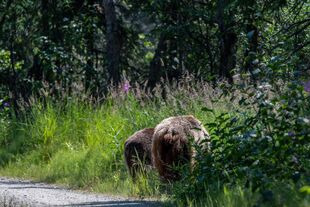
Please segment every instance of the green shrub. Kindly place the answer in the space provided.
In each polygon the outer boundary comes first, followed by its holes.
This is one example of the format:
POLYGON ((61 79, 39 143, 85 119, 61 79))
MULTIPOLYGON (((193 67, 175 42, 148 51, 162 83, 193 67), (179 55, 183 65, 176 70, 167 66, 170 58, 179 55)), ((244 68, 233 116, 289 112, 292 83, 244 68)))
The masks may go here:
POLYGON ((278 182, 289 182, 294 187, 292 192, 296 192, 307 182, 309 182, 310 156, 309 154, 310 146, 309 140, 310 136, 310 95, 300 83, 291 82, 287 84, 282 84, 278 86, 282 90, 275 90, 269 86, 263 85, 256 88, 251 87, 243 88, 244 93, 237 97, 241 109, 227 113, 222 113, 218 115, 211 109, 207 108, 203 108, 204 111, 215 114, 216 117, 214 122, 207 124, 208 129, 211 134, 211 153, 201 152, 198 147, 197 163, 192 173, 185 173, 185 178, 181 182, 184 187, 176 188, 177 198, 183 200, 184 203, 188 203, 187 198, 191 198, 191 201, 198 201, 204 198, 206 190, 211 186, 218 182, 220 186, 241 186, 260 192, 263 198, 265 195, 275 202, 276 197, 272 191, 278 182))

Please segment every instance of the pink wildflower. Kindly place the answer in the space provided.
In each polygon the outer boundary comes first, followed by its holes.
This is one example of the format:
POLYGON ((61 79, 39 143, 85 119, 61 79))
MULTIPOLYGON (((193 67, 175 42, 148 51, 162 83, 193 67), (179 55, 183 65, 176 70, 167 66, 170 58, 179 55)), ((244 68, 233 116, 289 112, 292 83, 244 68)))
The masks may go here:
POLYGON ((126 93, 128 93, 131 86, 130 85, 128 81, 125 81, 124 85, 123 86, 123 91, 126 93))

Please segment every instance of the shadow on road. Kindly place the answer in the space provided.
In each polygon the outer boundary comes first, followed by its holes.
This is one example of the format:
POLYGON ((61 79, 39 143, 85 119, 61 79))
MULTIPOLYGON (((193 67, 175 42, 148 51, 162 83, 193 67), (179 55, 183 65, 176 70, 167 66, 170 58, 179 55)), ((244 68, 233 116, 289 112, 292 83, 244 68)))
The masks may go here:
MULTIPOLYGON (((10 180, 6 180, 0 179, 0 186, 2 185, 9 186, 8 189, 31 189, 29 188, 38 189, 48 189, 59 190, 63 190, 62 188, 46 184, 40 182, 30 181, 23 181, 17 180, 19 181, 10 180)), ((68 188, 67 190, 69 190, 68 188)))
POLYGON ((10 187, 7 189, 41 189, 56 190, 62 190, 62 189, 55 187, 40 186, 24 186, 22 187, 10 187))
POLYGON ((163 204, 159 202, 153 201, 108 201, 104 202, 88 202, 75 204, 65 205, 59 205, 64 207, 67 206, 72 206, 93 207, 112 207, 116 206, 129 207, 151 207, 159 207, 163 206, 163 204))
POLYGON ((11 180, 6 180, 0 179, 0 186, 1 184, 10 185, 21 185, 19 184, 31 185, 40 183, 41 182, 29 181, 21 181, 17 180, 19 181, 11 180))

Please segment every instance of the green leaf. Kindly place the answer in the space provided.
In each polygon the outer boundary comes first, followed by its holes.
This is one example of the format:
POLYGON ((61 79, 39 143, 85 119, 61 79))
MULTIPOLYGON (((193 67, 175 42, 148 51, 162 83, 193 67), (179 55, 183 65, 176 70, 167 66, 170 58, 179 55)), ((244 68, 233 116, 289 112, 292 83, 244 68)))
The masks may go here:
POLYGON ((302 193, 310 194, 310 186, 303 186, 302 189, 301 187, 299 191, 302 193))

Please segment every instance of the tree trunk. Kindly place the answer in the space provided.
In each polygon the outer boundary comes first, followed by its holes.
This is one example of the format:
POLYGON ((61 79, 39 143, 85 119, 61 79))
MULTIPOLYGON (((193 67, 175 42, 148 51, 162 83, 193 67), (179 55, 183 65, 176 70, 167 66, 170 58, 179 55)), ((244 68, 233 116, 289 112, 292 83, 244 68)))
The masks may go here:
POLYGON ((16 14, 17 13, 13 12, 13 23, 11 29, 9 41, 10 43, 9 49, 10 51, 10 58, 11 70, 11 74, 9 82, 9 89, 12 94, 12 99, 14 104, 14 108, 16 111, 17 113, 18 107, 17 101, 19 97, 18 97, 21 90, 17 87, 21 85, 18 82, 18 74, 15 67, 16 60, 15 59, 15 48, 16 30, 16 25, 17 19, 16 14))
MULTIPOLYGON (((218 24, 220 33, 220 55, 219 76, 227 79, 230 83, 233 81, 232 76, 232 70, 235 68, 236 64, 236 50, 237 36, 234 31, 231 30, 228 25, 225 21, 224 12, 225 7, 227 6, 228 2, 227 0, 218 0, 217 5, 217 11, 216 20, 218 24)), ((232 19, 229 25, 233 25, 233 21, 232 19)))
MULTIPOLYGON (((40 21, 41 31, 41 35, 47 37, 48 39, 49 35, 49 15, 48 17, 49 11, 49 1, 47 0, 41 0, 41 17, 40 21)), ((42 67, 40 58, 38 54, 35 54, 33 57, 33 64, 31 68, 29 68, 28 75, 30 77, 35 79, 36 80, 43 80, 43 67, 42 67)), ((42 48, 43 51, 47 50, 48 46, 46 42, 44 40, 42 48)))
MULTIPOLYGON (((92 12, 89 12, 88 15, 91 20, 88 23, 88 25, 86 25, 87 29, 84 35, 84 38, 86 42, 86 46, 88 59, 87 60, 87 64, 85 68, 85 88, 87 92, 89 89, 92 94, 97 88, 96 87, 98 86, 93 83, 94 81, 97 82, 96 72, 95 67, 94 61, 95 57, 94 50, 94 35, 93 22, 94 16, 92 12)), ((94 1, 92 0, 88 0, 87 3, 87 4, 92 6, 94 3, 94 1)))
POLYGON ((159 82, 163 74, 163 69, 161 69, 165 66, 164 57, 167 50, 167 41, 164 35, 161 35, 156 49, 154 57, 151 62, 150 65, 149 75, 148 82, 148 86, 151 88, 155 87, 156 83, 159 82))
POLYGON ((106 48, 107 68, 109 77, 109 81, 115 83, 113 84, 118 84, 120 81, 120 61, 121 57, 122 39, 120 27, 119 23, 118 23, 116 14, 115 5, 113 0, 102 0, 104 8, 106 23, 106 48))
POLYGON ((225 33, 221 35, 220 57, 220 62, 219 73, 220 77, 226 78, 231 84, 233 80, 232 77, 232 71, 235 67, 236 65, 236 47, 237 37, 235 33, 231 32, 227 32, 225 35, 225 33))
POLYGON ((41 12, 42 14, 41 21, 42 35, 48 37, 49 37, 49 0, 41 0, 41 12))

